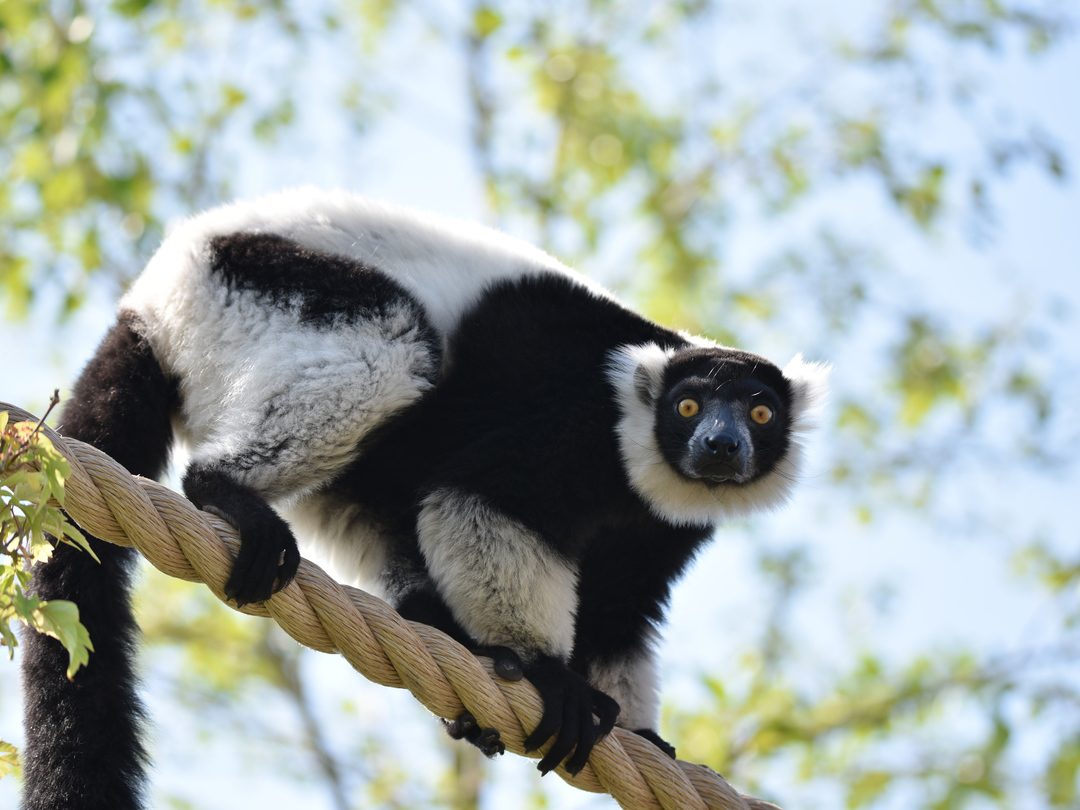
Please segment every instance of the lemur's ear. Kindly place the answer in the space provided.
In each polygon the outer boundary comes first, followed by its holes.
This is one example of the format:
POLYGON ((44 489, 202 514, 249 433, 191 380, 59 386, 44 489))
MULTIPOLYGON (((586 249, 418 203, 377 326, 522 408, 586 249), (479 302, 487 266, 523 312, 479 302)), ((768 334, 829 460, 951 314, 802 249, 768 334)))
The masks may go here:
POLYGON ((812 417, 823 405, 828 393, 828 382, 832 367, 827 363, 806 361, 801 354, 796 354, 783 369, 783 375, 790 382, 792 389, 792 414, 794 419, 802 421, 812 417))
POLYGON ((609 378, 622 398, 625 406, 628 398, 632 396, 642 405, 651 408, 662 391, 664 369, 673 352, 654 343, 623 346, 613 352, 609 364, 609 378))
POLYGON ((635 392, 641 402, 646 405, 652 407, 660 393, 662 380, 662 367, 658 368, 644 363, 636 368, 634 374, 634 384, 635 392))

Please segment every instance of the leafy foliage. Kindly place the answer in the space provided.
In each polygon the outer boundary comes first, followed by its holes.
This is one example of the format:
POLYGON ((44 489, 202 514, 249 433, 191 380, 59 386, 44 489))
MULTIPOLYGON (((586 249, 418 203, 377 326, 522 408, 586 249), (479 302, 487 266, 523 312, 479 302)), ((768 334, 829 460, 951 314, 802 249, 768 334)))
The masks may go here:
POLYGON ((14 774, 19 772, 21 767, 20 762, 16 748, 9 743, 0 741, 0 778, 14 774))
MULTIPOLYGON (((56 316, 67 317, 83 303, 90 282, 115 287, 130 279, 163 234, 163 220, 221 198, 225 188, 221 175, 232 162, 224 146, 237 132, 268 145, 293 123, 296 103, 286 84, 272 98, 261 92, 256 70, 289 72, 284 64, 267 65, 258 44, 268 37, 286 38, 300 49, 291 56, 300 65, 307 39, 332 33, 341 20, 322 3, 323 18, 314 17, 314 5, 295 10, 291 4, 172 0, 74 1, 16 0, 0 4, 0 211, 0 278, 8 316, 24 317, 45 292, 61 294, 56 316), (251 69, 214 71, 213 55, 226 47, 251 69)), ((365 20, 389 15, 392 4, 371 2, 365 20)), ((366 29, 373 37, 381 29, 374 21, 366 29)))
MULTIPOLYGON (((61 509, 64 501, 64 482, 70 470, 67 461, 40 431, 41 423, 22 422, 10 423, 8 412, 0 412, 0 646, 8 647, 9 657, 13 657, 18 642, 12 624, 17 621, 59 640, 69 654, 68 678, 73 677, 80 667, 87 663, 93 647, 85 627, 80 623, 78 606, 68 600, 42 600, 28 593, 31 565, 49 560, 58 541, 95 555, 82 533, 68 521, 61 509)), ((18 758, 11 744, 0 741, 0 777, 18 769, 18 758)))
POLYGON ((21 422, 9 424, 7 412, 0 412, 0 555, 0 645, 8 647, 11 656, 18 643, 10 623, 17 618, 33 629, 59 639, 69 653, 70 662, 67 674, 69 678, 88 661, 92 647, 85 628, 79 621, 77 605, 65 600, 41 600, 27 593, 31 565, 50 559, 56 541, 82 550, 97 558, 84 536, 62 513, 65 479, 69 473, 69 464, 40 431, 41 423, 21 422))

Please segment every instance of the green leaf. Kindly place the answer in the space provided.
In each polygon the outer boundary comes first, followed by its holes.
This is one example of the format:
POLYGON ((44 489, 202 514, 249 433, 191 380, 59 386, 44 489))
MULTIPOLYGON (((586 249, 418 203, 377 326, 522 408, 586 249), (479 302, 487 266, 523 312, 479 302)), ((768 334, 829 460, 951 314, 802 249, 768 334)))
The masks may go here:
POLYGON ((21 764, 19 759, 18 752, 14 745, 0 739, 0 778, 18 774, 21 770, 21 764))
POLYGON ((69 664, 66 675, 69 679, 73 678, 78 669, 89 661, 89 653, 94 650, 88 632, 79 619, 79 609, 75 603, 67 600, 51 600, 39 604, 30 626, 60 641, 69 654, 69 664))
POLYGON ((227 84, 222 87, 222 94, 223 104, 226 111, 230 112, 241 106, 247 99, 247 93, 241 88, 235 85, 227 84))
POLYGON ((42 473, 48 485, 48 496, 56 499, 62 507, 64 500, 64 484, 67 477, 70 473, 70 466, 66 460, 52 449, 50 444, 50 451, 51 455, 47 456, 42 466, 42 473))
POLYGON ((73 524, 69 521, 65 520, 62 532, 62 540, 70 545, 73 545, 83 550, 91 556, 96 562, 100 563, 100 560, 96 554, 83 533, 73 524))
POLYGON ((504 21, 502 14, 490 6, 483 5, 476 8, 473 15, 473 30, 475 35, 481 40, 486 39, 502 27, 504 21))
POLYGON ((30 538, 30 559, 33 564, 47 562, 51 557, 54 551, 53 544, 43 535, 30 538))
POLYGON ((14 657, 14 651, 18 644, 18 640, 11 626, 10 619, 15 614, 12 606, 8 605, 6 609, 0 610, 0 646, 7 647, 9 660, 14 657))

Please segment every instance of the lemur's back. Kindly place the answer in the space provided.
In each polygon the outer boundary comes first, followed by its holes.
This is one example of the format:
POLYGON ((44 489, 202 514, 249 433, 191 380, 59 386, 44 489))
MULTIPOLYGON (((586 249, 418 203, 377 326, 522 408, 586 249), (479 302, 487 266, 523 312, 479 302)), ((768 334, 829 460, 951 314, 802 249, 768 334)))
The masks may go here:
POLYGON ((209 246, 214 237, 239 233, 272 233, 312 250, 346 257, 387 274, 417 298, 437 329, 445 335, 491 281, 539 272, 554 272, 568 276, 603 296, 607 294, 536 247, 475 223, 445 218, 390 205, 345 192, 303 188, 291 190, 212 209, 182 223, 167 238, 121 305, 144 314, 152 310, 167 318, 184 314, 170 302, 174 295, 205 293, 209 246))
POLYGON ((183 223, 167 238, 120 306, 136 315, 161 367, 179 382, 181 404, 179 433, 196 460, 225 458, 247 470, 248 483, 274 498, 295 498, 342 468, 363 436, 389 414, 411 403, 437 380, 446 339, 460 319, 493 281, 552 272, 584 285, 585 281, 542 251, 481 226, 419 214, 346 193, 301 189, 214 209, 183 223))

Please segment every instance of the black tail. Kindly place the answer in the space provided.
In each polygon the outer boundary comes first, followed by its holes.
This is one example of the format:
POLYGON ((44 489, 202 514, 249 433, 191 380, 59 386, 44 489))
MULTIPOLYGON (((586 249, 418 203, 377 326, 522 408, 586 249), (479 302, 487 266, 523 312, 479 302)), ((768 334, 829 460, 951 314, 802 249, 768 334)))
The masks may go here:
MULTIPOLYGON (((38 597, 76 601, 95 648, 89 662, 70 682, 66 677, 67 653, 56 640, 31 632, 23 633, 22 663, 26 722, 24 810, 128 810, 142 806, 146 754, 139 736, 143 711, 136 693, 134 662, 137 631, 129 603, 134 561, 134 551, 90 538, 101 565, 86 554, 61 545, 48 563, 35 567, 32 586, 38 597)), ((73 392, 62 411, 60 432, 91 444, 116 459, 131 472, 155 479, 164 472, 172 442, 171 415, 178 402, 177 386, 159 367, 148 344, 132 327, 138 324, 131 315, 122 314, 76 382, 73 392)))

